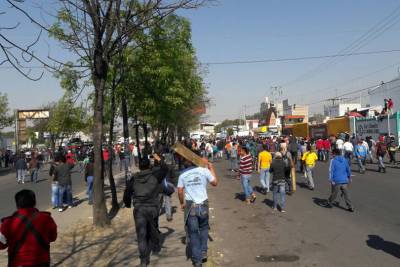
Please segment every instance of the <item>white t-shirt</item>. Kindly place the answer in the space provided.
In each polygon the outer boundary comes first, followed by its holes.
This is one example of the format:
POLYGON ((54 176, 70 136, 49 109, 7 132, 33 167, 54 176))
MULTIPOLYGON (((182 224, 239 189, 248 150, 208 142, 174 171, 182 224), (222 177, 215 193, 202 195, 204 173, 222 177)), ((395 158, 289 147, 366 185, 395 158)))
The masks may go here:
POLYGON ((353 152, 354 148, 352 144, 353 143, 347 142, 346 141, 343 145, 344 150, 347 152, 353 152))
POLYGON ((192 201, 196 204, 200 204, 208 199, 207 190, 207 184, 215 179, 207 168, 197 167, 193 167, 195 168, 190 168, 184 171, 179 177, 178 184, 177 188, 183 188, 185 193, 185 200, 192 201))
POLYGON ((339 150, 343 149, 343 143, 344 143, 342 139, 337 139, 336 143, 337 149, 341 149, 339 150))

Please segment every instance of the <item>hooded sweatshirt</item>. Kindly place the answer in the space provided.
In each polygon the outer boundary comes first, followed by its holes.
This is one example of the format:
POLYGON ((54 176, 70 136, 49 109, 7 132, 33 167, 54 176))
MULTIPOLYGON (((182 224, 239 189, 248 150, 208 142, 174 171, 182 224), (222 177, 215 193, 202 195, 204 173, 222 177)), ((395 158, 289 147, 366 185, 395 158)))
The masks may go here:
POLYGON ((335 184, 348 184, 349 182, 349 178, 351 175, 351 171, 347 161, 343 156, 336 156, 331 160, 329 170, 329 181, 330 181, 335 184))
POLYGON ((159 195, 162 191, 162 181, 166 176, 168 172, 168 168, 165 164, 160 167, 156 167, 150 170, 144 170, 135 175, 128 186, 132 191, 131 193, 133 197, 135 207, 143 206, 152 207, 158 207, 160 203, 159 199, 159 195))

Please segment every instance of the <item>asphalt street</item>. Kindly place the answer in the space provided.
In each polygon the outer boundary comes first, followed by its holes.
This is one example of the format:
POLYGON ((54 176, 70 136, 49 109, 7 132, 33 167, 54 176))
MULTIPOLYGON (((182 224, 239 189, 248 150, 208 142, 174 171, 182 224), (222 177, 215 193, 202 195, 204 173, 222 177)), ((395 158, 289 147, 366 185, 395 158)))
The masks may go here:
MULTIPOLYGON (((318 163, 315 172, 315 192, 301 186, 304 181, 302 174, 297 173, 298 186, 295 194, 287 197, 287 213, 273 212, 272 207, 272 193, 265 196, 259 193, 255 204, 247 205, 239 198, 242 191, 240 182, 232 172, 228 171, 228 161, 222 160, 215 164, 220 181, 219 187, 210 190, 212 233, 214 240, 212 246, 217 249, 217 257, 222 266, 361 266, 400 266, 400 215, 399 211, 400 195, 398 191, 400 187, 400 169, 388 168, 386 174, 378 173, 376 165, 369 165, 365 175, 354 171, 353 182, 350 187, 351 197, 356 211, 352 214, 346 210, 344 200, 340 200, 340 207, 326 208, 321 205, 330 193, 330 186, 327 180, 328 174, 328 163, 318 163)), ((258 174, 254 174, 251 182, 254 187, 259 185, 258 174)), ((353 169, 358 170, 354 164, 353 169)))
MULTIPOLYGON (((51 208, 51 181, 49 175, 49 168, 47 164, 40 171, 38 178, 38 183, 30 183, 30 178, 27 174, 25 181, 25 184, 17 184, 16 175, 14 171, 0 174, 0 218, 2 218, 10 215, 16 210, 14 199, 15 193, 23 189, 29 189, 34 191, 36 195, 38 209, 45 210, 51 208)), ((74 196, 81 193, 85 190, 85 184, 83 174, 78 172, 75 167, 72 174, 72 190, 74 196)), ((75 199, 76 204, 81 202, 77 199, 75 199)), ((84 194, 81 198, 87 198, 84 194)))

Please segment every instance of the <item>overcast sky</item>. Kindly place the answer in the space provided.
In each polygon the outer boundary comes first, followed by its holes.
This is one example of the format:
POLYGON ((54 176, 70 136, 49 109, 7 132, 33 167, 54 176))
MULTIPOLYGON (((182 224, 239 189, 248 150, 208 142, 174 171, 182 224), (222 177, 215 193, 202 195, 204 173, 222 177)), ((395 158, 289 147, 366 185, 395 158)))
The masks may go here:
MULTIPOLYGON (((192 21, 193 41, 200 62, 207 63, 304 57, 336 54, 345 51, 352 53, 357 52, 400 49, 400 7, 400 2, 393 0, 360 0, 356 1, 340 0, 331 1, 309 0, 298 1, 256 0, 219 0, 217 4, 199 10, 179 12, 192 21), (350 45, 362 36, 366 37, 352 47, 350 45)), ((244 104, 248 114, 256 112, 262 99, 269 94, 271 86, 282 86, 283 91, 291 103, 310 104, 337 95, 392 79, 397 75, 400 64, 400 52, 343 57, 335 59, 320 59, 250 64, 206 65, 208 72, 205 78, 212 103, 208 110, 208 119, 212 121, 220 121, 226 118, 236 118, 242 112, 244 104)), ((55 100, 61 96, 62 92, 57 81, 47 72, 39 82, 32 82, 22 77, 14 69, 0 68, 0 91, 8 94, 12 108, 34 108, 55 100)), ((11 21, 20 20, 25 22, 18 32, 11 33, 11 37, 18 41, 31 40, 37 31, 19 16, 15 14, 7 16, 0 16, 0 25, 8 25, 11 21)), ((61 59, 69 58, 68 54, 54 42, 48 41, 48 45, 43 42, 37 53, 45 54, 49 52, 61 59)), ((311 112, 322 111, 322 103, 310 105, 311 112)), ((5 7, 3 2, 0 7, 5 7)))

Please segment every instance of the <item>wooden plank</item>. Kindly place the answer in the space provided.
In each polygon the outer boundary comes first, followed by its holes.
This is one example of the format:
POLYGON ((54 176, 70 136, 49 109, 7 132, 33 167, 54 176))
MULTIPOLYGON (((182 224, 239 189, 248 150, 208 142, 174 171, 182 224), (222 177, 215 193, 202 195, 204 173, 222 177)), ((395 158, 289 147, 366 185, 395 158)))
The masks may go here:
POLYGON ((174 149, 176 153, 177 153, 186 159, 190 161, 194 164, 200 167, 207 167, 207 165, 202 158, 180 143, 176 143, 172 148, 174 149))
POLYGON ((292 191, 295 192, 296 190, 296 168, 291 168, 291 172, 292 184, 292 191))

